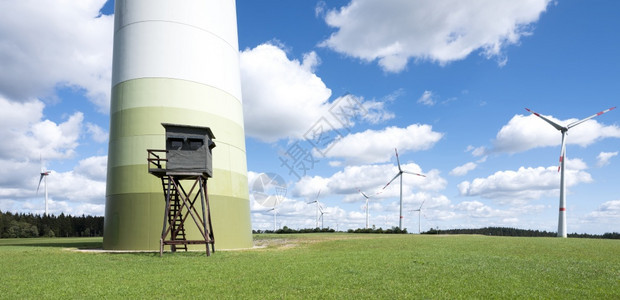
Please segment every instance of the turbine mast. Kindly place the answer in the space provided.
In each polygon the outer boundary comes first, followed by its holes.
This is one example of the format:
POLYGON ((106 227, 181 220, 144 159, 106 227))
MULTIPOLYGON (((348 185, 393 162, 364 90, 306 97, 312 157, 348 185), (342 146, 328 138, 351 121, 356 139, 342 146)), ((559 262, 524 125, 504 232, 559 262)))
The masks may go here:
POLYGON ((369 203, 369 199, 367 197, 366 199, 366 224, 365 228, 368 229, 369 227, 369 206, 368 208, 369 203))
POLYGON ((47 179, 47 174, 44 175, 45 193, 45 216, 48 216, 48 196, 47 179))
MULTIPOLYGON (((403 218, 402 207, 403 209, 402 191, 402 173, 400 173, 400 200, 399 217, 399 229, 401 230, 403 229, 402 224, 403 218)), ((400 169, 400 164, 399 167, 400 169)))
MULTIPOLYGON (((563 149, 562 155, 560 163, 560 170, 561 174, 560 179, 560 196, 558 224, 558 230, 557 237, 561 237, 565 238, 567 237, 566 220, 566 198, 565 175, 565 164, 566 156, 565 149, 563 149)), ((562 145, 564 146, 566 131, 562 131, 562 145)))

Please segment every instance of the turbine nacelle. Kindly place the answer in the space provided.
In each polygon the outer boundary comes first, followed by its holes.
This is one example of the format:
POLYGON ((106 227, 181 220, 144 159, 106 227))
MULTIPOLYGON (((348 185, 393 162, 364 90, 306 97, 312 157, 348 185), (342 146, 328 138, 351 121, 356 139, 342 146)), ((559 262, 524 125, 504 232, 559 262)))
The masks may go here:
POLYGON ((423 177, 427 177, 424 174, 416 173, 404 170, 402 170, 399 159, 399 156, 396 148, 395 147, 395 151, 397 162, 399 172, 382 188, 384 189, 397 178, 402 175, 404 173, 423 177))

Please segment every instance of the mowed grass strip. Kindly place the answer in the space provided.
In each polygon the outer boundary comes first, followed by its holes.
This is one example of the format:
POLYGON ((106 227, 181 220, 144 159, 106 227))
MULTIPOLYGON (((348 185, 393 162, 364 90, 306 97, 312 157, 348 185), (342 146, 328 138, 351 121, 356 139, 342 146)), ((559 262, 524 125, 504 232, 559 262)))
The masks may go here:
POLYGON ((471 298, 505 298, 620 299, 620 240, 463 236, 387 235, 326 233, 289 235, 255 235, 255 244, 264 246, 253 250, 219 251, 207 258, 203 252, 166 253, 161 259, 158 253, 87 253, 70 251, 65 248, 101 248, 101 238, 73 239, 20 239, 0 240, 1 298, 161 298, 184 297, 252 299, 294 298, 373 298, 421 298, 444 299, 471 298))

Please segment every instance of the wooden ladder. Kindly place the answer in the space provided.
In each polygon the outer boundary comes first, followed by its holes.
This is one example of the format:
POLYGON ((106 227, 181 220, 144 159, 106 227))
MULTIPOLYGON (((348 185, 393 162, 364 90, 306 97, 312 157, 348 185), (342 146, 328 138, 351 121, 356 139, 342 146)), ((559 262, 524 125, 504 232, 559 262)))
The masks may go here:
MULTIPOLYGON (((167 221, 170 228, 171 241, 186 241, 186 235, 184 225, 184 218, 183 209, 178 191, 173 184, 170 189, 169 201, 169 208, 167 217, 167 221)), ((164 195, 168 194, 168 188, 169 184, 172 184, 168 176, 161 177, 161 178, 164 195)), ((180 249, 187 251, 187 244, 184 243, 179 245, 175 244, 170 245, 172 253, 180 249)), ((177 180, 176 185, 180 184, 177 180)))

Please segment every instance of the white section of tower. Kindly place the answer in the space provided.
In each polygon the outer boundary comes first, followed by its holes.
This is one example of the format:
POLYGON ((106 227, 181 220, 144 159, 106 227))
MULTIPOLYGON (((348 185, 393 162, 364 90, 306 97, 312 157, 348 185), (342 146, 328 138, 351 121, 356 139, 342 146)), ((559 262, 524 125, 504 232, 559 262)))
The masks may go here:
POLYGON ((235 1, 227 0, 208 1, 200 0, 183 0, 184 4, 179 6, 176 1, 162 0, 137 1, 117 1, 116 5, 123 5, 116 9, 117 16, 115 25, 114 58, 112 86, 124 81, 141 78, 169 78, 182 79, 212 86, 232 94, 236 99, 241 100, 235 1), (186 11, 188 6, 194 7, 191 11, 186 11))

